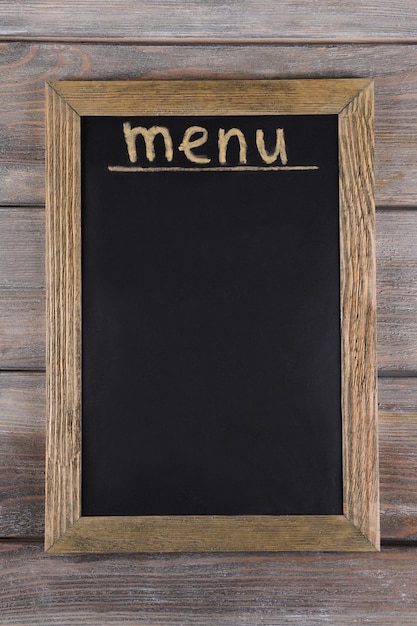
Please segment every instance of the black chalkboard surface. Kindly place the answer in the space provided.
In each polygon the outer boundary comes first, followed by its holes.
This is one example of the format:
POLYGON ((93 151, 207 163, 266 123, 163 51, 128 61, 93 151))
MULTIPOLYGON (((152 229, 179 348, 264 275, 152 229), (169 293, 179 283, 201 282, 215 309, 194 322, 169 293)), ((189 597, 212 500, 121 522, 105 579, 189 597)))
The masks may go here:
POLYGON ((373 83, 367 79, 278 81, 61 81, 47 85, 47 357, 46 550, 50 553, 319 550, 379 550, 379 525, 375 321, 375 263, 373 183, 373 83))
POLYGON ((84 515, 143 515, 342 514, 342 460, 341 456, 339 231, 337 115, 318 116, 165 117, 155 118, 84 117, 82 121, 83 439, 82 510, 84 515), (179 150, 167 164, 162 134, 155 138, 155 159, 148 165, 143 137, 136 138, 138 160, 153 171, 131 171, 122 127, 127 118, 131 128, 168 127, 174 146, 180 145, 185 129, 193 126, 208 129, 208 142, 194 153, 210 158, 210 165, 189 163, 179 150), (318 169, 266 171, 256 150, 255 135, 259 127, 274 145, 277 127, 284 129, 288 164, 314 166, 318 169), (228 145, 226 171, 207 170, 218 166, 217 129, 240 128, 247 143, 246 168, 237 171, 232 168, 239 164, 239 145, 235 136, 228 145))

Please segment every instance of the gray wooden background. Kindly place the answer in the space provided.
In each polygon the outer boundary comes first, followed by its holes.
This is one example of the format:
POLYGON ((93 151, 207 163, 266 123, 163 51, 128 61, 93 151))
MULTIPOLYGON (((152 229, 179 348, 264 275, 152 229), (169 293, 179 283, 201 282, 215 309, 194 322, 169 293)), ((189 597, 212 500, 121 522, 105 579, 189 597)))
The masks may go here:
POLYGON ((146 0, 80 1, 2 0, 0 10, 0 624, 106 624, 187 625, 370 624, 417 624, 417 5, 413 0, 347 1, 327 0, 214 0, 146 0), (375 77, 376 121, 377 279, 382 551, 379 555, 269 554, 50 557, 43 554, 45 382, 44 161, 44 82, 62 79, 360 77, 375 77))

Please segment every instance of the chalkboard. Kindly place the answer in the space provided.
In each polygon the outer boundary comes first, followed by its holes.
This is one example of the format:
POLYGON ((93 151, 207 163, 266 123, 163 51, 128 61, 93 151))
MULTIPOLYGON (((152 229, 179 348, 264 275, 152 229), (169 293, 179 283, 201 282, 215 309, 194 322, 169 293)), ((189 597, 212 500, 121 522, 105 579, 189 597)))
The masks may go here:
POLYGON ((90 83, 86 82, 56 83, 48 86, 48 144, 49 353, 49 392, 46 548, 52 552, 327 549, 350 550, 379 549, 375 369, 375 313, 372 172, 372 82, 365 80, 90 83))

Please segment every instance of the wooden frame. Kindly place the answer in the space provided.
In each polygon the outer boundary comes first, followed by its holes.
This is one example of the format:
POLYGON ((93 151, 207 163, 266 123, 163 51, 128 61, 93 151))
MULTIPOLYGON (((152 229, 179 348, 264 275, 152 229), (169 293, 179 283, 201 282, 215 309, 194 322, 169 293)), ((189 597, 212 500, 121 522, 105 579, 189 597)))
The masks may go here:
POLYGON ((47 85, 47 329, 47 395, 46 550, 51 553, 108 552, 247 551, 308 550, 368 551, 379 550, 379 516, 376 383, 374 207, 373 192, 373 82, 362 79, 330 80, 246 81, 218 81, 56 82, 47 85), (342 370, 343 473, 344 514, 333 516, 293 516, 81 517, 81 171, 80 120, 82 116, 139 115, 166 115, 337 114, 339 131, 340 243, 342 370))

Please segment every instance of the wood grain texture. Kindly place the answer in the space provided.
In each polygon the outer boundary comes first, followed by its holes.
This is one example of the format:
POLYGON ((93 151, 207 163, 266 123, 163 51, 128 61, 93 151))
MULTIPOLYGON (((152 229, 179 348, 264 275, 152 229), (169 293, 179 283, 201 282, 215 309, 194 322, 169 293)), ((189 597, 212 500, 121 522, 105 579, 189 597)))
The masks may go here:
POLYGON ((0 337, 0 367, 13 369, 44 368, 45 359, 45 218, 43 210, 0 208, 0 337))
POLYGON ((379 380, 379 431, 381 470, 380 474, 383 504, 381 519, 382 533, 388 539, 406 539, 410 541, 417 541, 417 378, 384 378, 379 380))
MULTIPOLYGON (((152 42, 173 37, 172 24, 178 37, 213 36, 215 23, 219 24, 218 37, 300 36, 332 38, 334 46, 293 46, 215 46, 35 45, 17 42, 0 46, 0 205, 44 205, 44 80, 79 78, 214 78, 354 76, 376 77, 376 197, 380 206, 416 206, 417 193, 416 159, 417 61, 416 45, 350 46, 354 38, 415 38, 415 4, 409 0, 371 2, 300 1, 269 4, 227 1, 222 3, 182 2, 163 9, 162 3, 125 2, 107 3, 51 2, 17 2, 0 2, 0 36, 16 38, 30 36, 63 37, 147 37, 152 42)), ((417 622, 415 550, 384 550, 382 554, 338 558, 331 555, 252 556, 228 555, 141 557, 45 557, 41 546, 1 544, 0 624, 158 624, 244 625, 325 624, 413 625, 417 622)), ((384 537, 417 539, 416 378, 379 380, 382 523, 384 537)), ((415 259, 403 254, 402 236, 411 241, 417 228, 410 211, 409 229, 396 229, 389 213, 377 215, 378 249, 384 251, 383 263, 379 252, 377 279, 384 292, 378 299, 379 307, 387 297, 394 312, 378 318, 378 355, 382 369, 416 369, 417 330, 413 296, 415 259)), ((17 441, 15 432, 30 425, 36 411, 41 415, 40 393, 30 381, 35 374, 24 374, 22 393, 10 378, 21 374, 1 374, 0 436, 2 485, 9 481, 8 495, 25 503, 0 504, 0 528, 19 536, 32 535, 43 525, 43 514, 35 495, 26 493, 24 484, 43 473, 44 461, 35 454, 26 470, 14 470, 7 451, 16 451, 17 468, 41 433, 17 441)), ((23 292, 7 290, 6 317, 1 309, 0 319, 15 325, 15 339, 8 352, 8 367, 38 367, 44 365, 44 357, 37 361, 44 334, 37 326, 41 304, 34 304, 25 287, 23 292), (23 303, 19 311, 12 296, 23 303), (23 338, 18 347, 19 329, 23 338)))
POLYGON ((417 561, 415 548, 387 548, 379 554, 336 555, 332 554, 248 554, 120 556, 55 557, 43 554, 41 546, 2 544, 0 553, 2 621, 9 626, 36 625, 88 625, 143 624, 147 626, 198 626, 284 626, 298 624, 305 626, 368 624, 372 626, 414 626, 417 618, 417 561))
POLYGON ((81 507, 80 479, 81 471, 81 198, 80 119, 70 107, 51 88, 47 86, 47 151, 46 170, 49 183, 46 209, 47 306, 46 311, 47 323, 46 394, 47 401, 46 424, 46 483, 45 506, 46 511, 45 540, 46 546, 50 546, 80 517, 81 507))
POLYGON ((367 46, 332 45, 298 46, 159 46, 2 43, 0 47, 0 141, 2 148, 0 155, 0 205, 30 204, 43 206, 45 197, 44 184, 44 82, 48 80, 81 79, 98 80, 151 78, 155 79, 260 78, 374 77, 376 102, 375 134, 376 204, 388 206, 415 206, 417 194, 417 179, 415 167, 417 160, 417 45, 367 46))
POLYGON ((40 370, 45 368, 45 289, 15 288, 0 288, 0 369, 40 370))
MULTIPOLYGON (((0 372, 0 432, 1 494, 0 537, 24 537, 35 536, 42 539, 44 531, 44 489, 45 447, 45 374, 29 372, 16 373, 0 372)), ((381 533, 384 540, 417 540, 417 378, 381 378, 378 385, 379 414, 380 479, 381 485, 381 533)))
POLYGON ((40 373, 11 373, 0 372, 0 537, 38 537, 43 534, 44 526, 45 404, 45 375, 40 373))
POLYGON ((377 214, 377 283, 378 305, 378 365, 381 370, 417 370, 417 211, 383 211, 377 214))
POLYGON ((347 40, 351 41, 379 39, 388 40, 403 38, 417 39, 417 13, 415 4, 410 0, 382 0, 378 3, 369 1, 349 0, 343 3, 338 3, 331 0, 321 0, 313 5, 307 0, 281 1, 278 8, 266 0, 246 0, 243 4, 231 1, 220 3, 207 3, 202 0, 190 0, 180 3, 173 3, 168 0, 116 0, 110 4, 102 0, 96 0, 87 5, 77 0, 73 2, 62 0, 55 2, 35 0, 20 2, 3 1, 0 6, 0 37, 64 39, 115 39, 142 41, 174 40, 180 42, 187 40, 229 40, 245 38, 252 41, 267 39, 282 41, 297 39, 347 40))
POLYGON ((252 115, 261 113, 267 115, 275 114, 284 115, 337 114, 369 83, 369 79, 320 79, 271 81, 267 80, 245 81, 236 80, 202 81, 165 80, 157 81, 51 81, 51 86, 79 115, 85 116, 162 115, 216 115, 219 111, 228 115, 252 115))
POLYGON ((373 531, 370 543, 366 527, 359 529, 344 515, 327 516, 225 516, 188 516, 98 517, 81 517, 51 546, 46 546, 50 554, 75 553, 130 553, 229 552, 302 551, 371 552, 379 549, 379 535, 373 531))
POLYGON ((44 233, 45 225, 44 211, 38 210, 17 208, 13 209, 0 207, 0 265, 1 269, 0 280, 0 286, 4 289, 44 289, 45 281, 45 237, 44 233))
POLYGON ((339 166, 340 238, 341 322, 342 392, 341 399, 343 428, 344 514, 375 545, 379 546, 379 471, 377 429, 376 368, 376 313, 375 232, 373 123, 374 117, 374 87, 371 81, 343 109, 339 115, 339 166))

